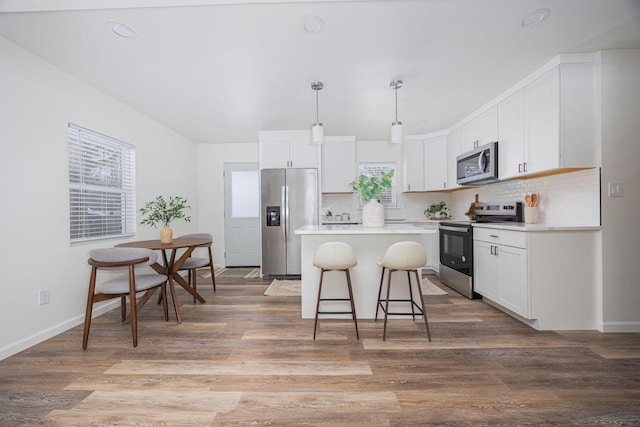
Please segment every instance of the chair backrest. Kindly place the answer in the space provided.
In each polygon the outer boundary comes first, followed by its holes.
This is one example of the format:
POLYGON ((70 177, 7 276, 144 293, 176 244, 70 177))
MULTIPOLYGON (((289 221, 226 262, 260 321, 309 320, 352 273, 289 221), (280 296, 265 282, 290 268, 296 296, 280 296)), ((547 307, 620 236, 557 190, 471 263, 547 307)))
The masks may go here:
POLYGON ((357 265, 357 259, 351 246, 343 242, 327 242, 318 246, 315 252, 313 260, 313 265, 320 268, 329 269, 340 270, 353 267, 357 265))
MULTIPOLYGON (((149 258, 149 260, 134 266, 139 267, 150 265, 157 261, 158 254, 152 250, 143 248, 117 248, 108 248, 92 249, 89 255, 92 260, 104 263, 111 263, 128 262, 143 258, 149 258)), ((123 267, 103 267, 110 269, 125 269, 129 267, 125 266, 123 267)))
POLYGON ((418 269, 426 264, 426 254, 423 246, 419 243, 411 241, 393 243, 387 250, 380 263, 382 266, 393 269, 408 270, 418 269))

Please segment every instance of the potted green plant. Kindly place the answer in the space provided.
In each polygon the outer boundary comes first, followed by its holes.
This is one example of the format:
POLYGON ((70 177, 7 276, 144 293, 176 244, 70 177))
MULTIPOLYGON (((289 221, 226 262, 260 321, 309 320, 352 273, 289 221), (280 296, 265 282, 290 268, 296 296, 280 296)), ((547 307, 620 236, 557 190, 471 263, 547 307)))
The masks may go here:
POLYGON ((429 219, 437 220, 444 219, 451 219, 451 215, 449 209, 444 201, 441 201, 437 203, 432 203, 424 212, 425 216, 429 217, 429 219))
POLYGON ((140 224, 149 225, 156 228, 158 224, 164 224, 160 234, 162 243, 172 243, 173 233, 169 225, 174 219, 181 219, 190 223, 191 217, 186 215, 185 210, 191 208, 188 204, 187 199, 180 196, 170 196, 168 202, 161 195, 149 202, 145 203, 144 207, 139 210, 143 217, 140 224))
POLYGON ((384 226, 384 209, 378 200, 381 194, 385 191, 391 189, 392 185, 392 179, 394 175, 394 170, 392 169, 388 172, 381 172, 379 176, 369 176, 361 174, 353 181, 349 184, 356 193, 362 198, 364 202, 369 202, 363 208, 362 214, 363 226, 368 227, 380 227, 384 226))

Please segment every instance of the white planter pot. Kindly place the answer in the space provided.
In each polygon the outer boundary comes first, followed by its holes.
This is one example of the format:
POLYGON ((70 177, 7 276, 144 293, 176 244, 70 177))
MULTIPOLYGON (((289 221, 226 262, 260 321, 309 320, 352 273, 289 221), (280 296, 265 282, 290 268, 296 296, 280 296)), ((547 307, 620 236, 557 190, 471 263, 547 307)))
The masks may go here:
POLYGON ((363 208, 362 214, 363 224, 364 227, 384 227, 384 207, 376 200, 370 200, 363 208))

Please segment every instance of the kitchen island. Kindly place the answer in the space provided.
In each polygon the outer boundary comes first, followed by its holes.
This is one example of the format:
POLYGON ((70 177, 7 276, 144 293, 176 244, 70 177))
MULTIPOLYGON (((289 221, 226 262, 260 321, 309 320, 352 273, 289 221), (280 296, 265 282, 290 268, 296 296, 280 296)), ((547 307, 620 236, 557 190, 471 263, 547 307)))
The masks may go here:
MULTIPOLYGON (((424 235, 437 239, 438 235, 437 224, 388 224, 380 228, 370 228, 359 225, 338 225, 306 226, 298 229, 294 232, 301 237, 301 276, 302 288, 301 305, 303 318, 314 318, 320 274, 320 269, 313 266, 313 258, 316 248, 323 243, 333 241, 340 241, 351 245, 358 260, 358 265, 350 269, 356 311, 358 319, 374 319, 375 315, 381 270, 377 263, 391 244, 402 241, 414 241, 422 243, 424 235)), ((324 273, 323 298, 342 298, 348 296, 345 276, 343 272, 334 271, 324 273)), ((408 298, 408 288, 406 284, 406 274, 395 273, 392 282, 402 281, 402 286, 392 286, 392 298, 408 298)), ((323 302, 322 311, 344 311, 344 302, 323 302)), ((322 315, 322 318, 349 318, 350 315, 322 315)))

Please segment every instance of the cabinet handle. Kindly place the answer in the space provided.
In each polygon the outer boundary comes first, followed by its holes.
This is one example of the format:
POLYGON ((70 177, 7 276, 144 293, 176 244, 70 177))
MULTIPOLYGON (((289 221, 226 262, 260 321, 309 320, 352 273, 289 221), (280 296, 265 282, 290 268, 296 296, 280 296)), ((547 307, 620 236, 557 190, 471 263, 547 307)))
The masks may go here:
POLYGON ((527 163, 525 163, 527 162, 523 163, 523 172, 527 172, 527 163))
POLYGON ((410 191, 410 184, 407 185, 407 190, 410 191))
POLYGON ((447 186, 446 182, 443 182, 443 188, 447 188, 447 186))
POLYGON ((492 235, 491 233, 490 237, 495 238, 499 238, 499 236, 497 235, 492 235))
POLYGON ((496 245, 494 248, 494 255, 496 255, 497 257, 498 253, 498 248, 496 245))
POLYGON ((490 254, 493 255, 494 253, 494 246, 492 245, 490 245, 490 254))
POLYGON ((518 173, 522 173, 522 165, 520 162, 518 165, 518 173))

